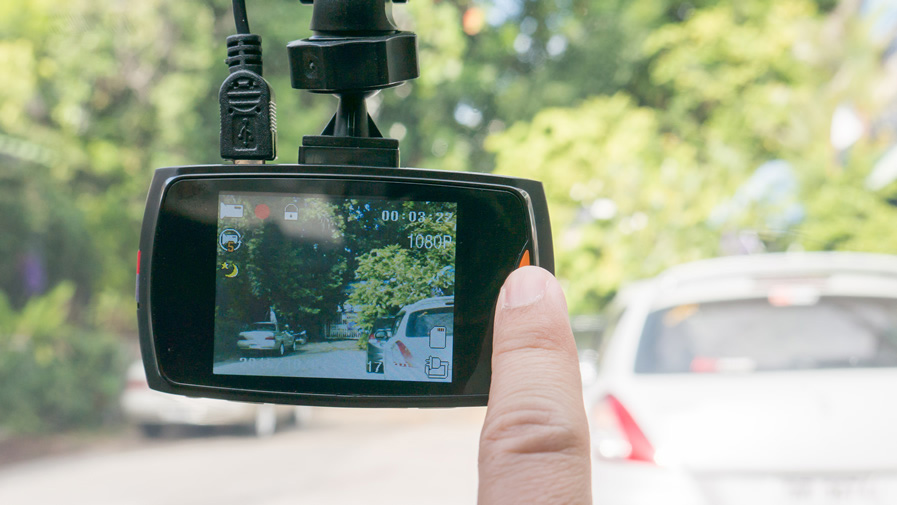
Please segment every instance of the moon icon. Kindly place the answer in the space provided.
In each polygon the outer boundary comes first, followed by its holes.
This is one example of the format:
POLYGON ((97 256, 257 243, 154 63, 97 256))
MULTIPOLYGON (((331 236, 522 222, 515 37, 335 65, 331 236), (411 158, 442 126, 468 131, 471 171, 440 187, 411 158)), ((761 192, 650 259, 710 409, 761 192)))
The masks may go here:
POLYGON ((226 262, 221 265, 221 270, 226 270, 230 268, 234 268, 232 272, 225 274, 225 277, 230 278, 236 278, 239 273, 239 269, 237 265, 229 262, 226 262))

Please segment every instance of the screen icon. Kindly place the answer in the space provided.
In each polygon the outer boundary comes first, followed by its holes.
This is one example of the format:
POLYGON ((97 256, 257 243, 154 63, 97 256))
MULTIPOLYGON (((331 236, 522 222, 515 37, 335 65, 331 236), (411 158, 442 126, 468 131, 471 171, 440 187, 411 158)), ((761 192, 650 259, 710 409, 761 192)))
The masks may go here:
POLYGON ((242 235, 237 230, 231 229, 226 229, 219 234, 219 245, 225 252, 233 252, 239 249, 242 244, 242 235))
POLYGON ((226 271, 225 277, 230 278, 235 278, 239 273, 239 269, 237 265, 233 263, 225 261, 220 266, 220 270, 226 271))
POLYGON ((298 206, 293 204, 289 204, 285 207, 284 214, 284 220, 291 221, 298 221, 298 206))
POLYGON ((223 203, 220 203, 219 216, 220 219, 229 218, 242 218, 244 215, 244 206, 240 204, 227 204, 223 203))
POLYGON ((255 208, 254 212, 256 217, 261 220, 267 219, 270 215, 270 209, 268 205, 262 204, 258 204, 255 208))
POLYGON ((430 356, 427 360, 425 367, 425 371, 428 378, 435 379, 443 379, 448 378, 449 369, 448 366, 448 362, 442 360, 438 357, 434 356, 430 356))
POLYGON ((432 328, 429 333, 429 347, 433 349, 446 349, 446 338, 447 332, 446 327, 438 326, 432 328))

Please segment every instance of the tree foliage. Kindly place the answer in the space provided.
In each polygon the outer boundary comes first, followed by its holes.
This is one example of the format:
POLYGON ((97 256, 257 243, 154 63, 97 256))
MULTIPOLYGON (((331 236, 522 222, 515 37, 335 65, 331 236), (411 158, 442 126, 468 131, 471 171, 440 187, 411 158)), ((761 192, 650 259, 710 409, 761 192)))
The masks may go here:
MULTIPOLYGON (((369 328, 376 318, 394 314, 403 306, 428 297, 454 294, 455 224, 456 204, 440 202, 398 202, 378 198, 335 200, 311 197, 291 200, 298 211, 296 220, 260 219, 252 213, 229 220, 227 225, 244 231, 244 243, 233 253, 220 253, 240 266, 240 275, 224 278, 232 267, 221 265, 216 308, 216 334, 224 337, 236 335, 251 322, 267 319, 269 310, 273 309, 280 323, 305 328, 312 340, 324 339, 328 325, 340 321, 340 313, 354 313, 360 327, 369 328)), ((249 199, 237 196, 235 202, 253 208, 249 199)), ((275 207, 285 207, 280 201, 275 207)))
POLYGON ((558 271, 566 281, 573 311, 595 311, 622 282, 656 274, 671 265, 725 253, 725 237, 748 230, 759 235, 768 249, 854 249, 885 252, 897 251, 897 241, 881 235, 897 217, 897 209, 887 202, 895 190, 870 191, 863 182, 875 160, 893 140, 893 131, 882 129, 877 136, 861 140, 846 153, 835 153, 828 142, 833 109, 846 101, 864 104, 869 116, 892 96, 871 100, 864 93, 881 75, 881 65, 849 59, 844 49, 828 52, 844 40, 853 40, 853 50, 874 56, 873 44, 862 36, 860 23, 824 16, 811 1, 787 2, 717 2, 692 12, 684 22, 665 24, 645 39, 641 48, 651 86, 647 91, 634 85, 611 96, 595 97, 576 107, 545 110, 489 140, 487 146, 497 155, 497 171, 543 180, 549 195, 558 255, 558 271), (759 187, 759 195, 745 195, 765 163, 779 159, 781 171, 795 180, 795 191, 776 200, 776 187, 759 187), (833 29, 843 31, 837 42, 828 40, 833 29))
POLYGON ((430 221, 405 228, 411 237, 439 237, 437 247, 410 248, 395 244, 373 250, 359 257, 355 278, 348 302, 357 308, 359 315, 359 324, 364 328, 371 328, 377 318, 394 316, 403 306, 433 297, 455 295, 455 272, 454 263, 456 246, 454 242, 444 242, 444 236, 454 237, 454 230, 449 230, 449 225, 444 223, 436 224, 430 221))
POLYGON ((122 349, 114 335, 80 328, 70 322, 74 304, 75 286, 65 281, 45 295, 31 299, 20 311, 14 310, 0 293, 0 382, 3 386, 0 390, 0 426, 14 432, 31 433, 97 426, 113 417, 123 379, 124 366, 122 349))
POLYGON ((252 293, 260 299, 269 301, 270 305, 288 323, 299 324, 310 329, 309 336, 319 340, 325 324, 331 322, 339 304, 343 299, 343 280, 347 269, 346 252, 343 246, 343 233, 341 220, 337 218, 338 208, 323 200, 306 200, 306 204, 299 212, 300 220, 294 224, 300 229, 295 236, 273 223, 265 223, 247 243, 248 253, 247 272, 252 293))
MULTIPOLYGON (((805 249, 895 252, 896 186, 870 184, 869 174, 893 148, 893 106, 896 90, 887 40, 877 39, 867 19, 858 18, 856 1, 614 0, 452 0, 437 2, 422 0, 393 8, 399 27, 419 33, 422 78, 373 97, 370 108, 384 133, 401 139, 404 166, 491 172, 542 179, 549 194, 558 264, 574 312, 595 312, 624 281, 654 274, 675 263, 729 252, 729 238, 754 233, 767 250, 805 249), (858 118, 863 134, 846 147, 832 148, 832 118, 837 110, 849 110, 858 118)), ((84 352, 104 354, 107 333, 134 336, 133 264, 148 183, 155 167, 217 162, 217 89, 226 74, 224 38, 234 31, 229 2, 32 0, 0 3, 0 64, 6 76, 0 98, 0 268, 0 337, 8 339, 22 313, 63 285, 72 290, 65 321, 57 326, 59 337, 84 339, 84 352)), ((368 281, 390 269, 397 277, 416 272, 428 280, 445 258, 429 258, 423 251, 399 250, 366 232, 377 215, 348 205, 353 217, 337 233, 361 245, 342 267, 334 262, 312 290, 294 278, 263 279, 243 276, 230 286, 306 307, 311 299, 335 307, 349 285, 354 303, 368 307, 364 321, 395 310, 368 281)), ((334 109, 334 98, 291 90, 284 45, 307 35, 311 9, 291 0, 269 0, 248 5, 253 29, 264 36, 265 74, 278 94, 280 162, 293 162, 302 135, 319 133, 334 109)), ((0 376, 28 362, 12 358, 0 363, 0 376)), ((248 318, 257 307, 234 307, 233 319, 248 318)), ((102 378, 118 372, 98 365, 94 369, 102 378)), ((299 269, 310 259, 288 258, 299 269)), ((428 287, 420 284, 410 291, 426 295, 428 287)))

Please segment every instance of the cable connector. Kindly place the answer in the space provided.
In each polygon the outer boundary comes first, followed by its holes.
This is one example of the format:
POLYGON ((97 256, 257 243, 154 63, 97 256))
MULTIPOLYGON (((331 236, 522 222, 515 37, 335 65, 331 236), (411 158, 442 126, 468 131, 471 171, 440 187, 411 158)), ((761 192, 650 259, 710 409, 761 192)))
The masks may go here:
POLYGON ((253 34, 239 34, 227 37, 228 57, 226 61, 230 68, 230 74, 223 83, 219 92, 220 116, 221 123, 220 134, 220 149, 222 158, 235 161, 250 160, 257 161, 274 160, 276 156, 276 107, 272 89, 262 76, 262 56, 261 37, 253 34))

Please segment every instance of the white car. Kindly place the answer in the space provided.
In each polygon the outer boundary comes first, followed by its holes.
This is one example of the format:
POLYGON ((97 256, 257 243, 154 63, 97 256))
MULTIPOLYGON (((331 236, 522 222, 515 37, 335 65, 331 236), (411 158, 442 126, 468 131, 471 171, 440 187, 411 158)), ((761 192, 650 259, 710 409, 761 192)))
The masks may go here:
POLYGON ((239 333, 236 344, 238 349, 243 352, 269 352, 276 356, 285 356, 288 352, 297 350, 297 344, 294 335, 285 329, 281 330, 276 322, 257 322, 252 324, 249 328, 239 333))
POLYGON ((723 258, 680 266, 621 292, 612 311, 595 381, 585 389, 592 442, 594 503, 604 505, 779 505, 812 505, 897 504, 897 257, 846 253, 802 253, 723 258))
POLYGON ((452 378, 453 329, 454 313, 454 296, 445 296, 425 299, 402 308, 396 316, 392 334, 383 346, 384 379, 391 380, 450 382, 452 378))
POLYGON ((200 398, 191 398, 159 392, 149 388, 142 362, 137 361, 128 367, 126 388, 121 398, 122 411, 126 419, 137 425, 147 437, 159 437, 166 426, 245 426, 258 436, 270 436, 281 426, 293 423, 300 425, 309 420, 310 408, 306 407, 232 402, 223 400, 200 398))

